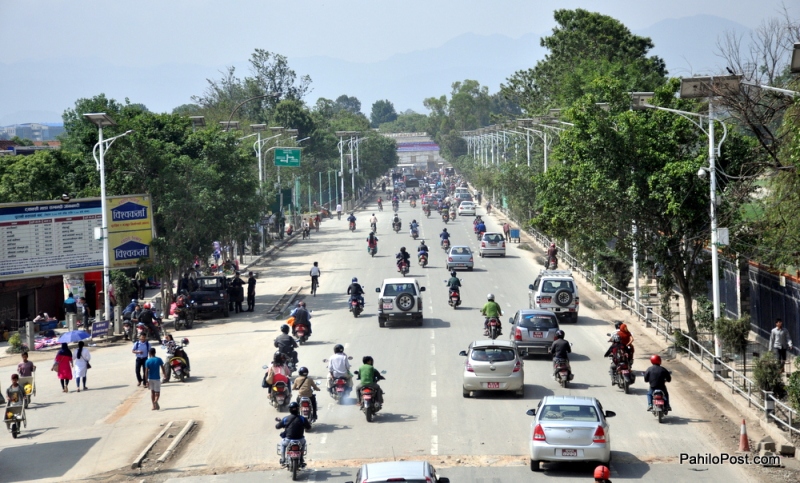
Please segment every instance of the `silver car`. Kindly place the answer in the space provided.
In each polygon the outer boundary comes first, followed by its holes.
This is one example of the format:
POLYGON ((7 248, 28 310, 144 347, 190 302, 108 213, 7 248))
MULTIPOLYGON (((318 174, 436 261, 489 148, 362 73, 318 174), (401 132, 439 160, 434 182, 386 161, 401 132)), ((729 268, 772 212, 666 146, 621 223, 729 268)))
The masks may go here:
POLYGON ((474 267, 474 260, 473 253, 469 246, 452 246, 449 250, 447 256, 446 268, 449 270, 460 268, 472 271, 474 267))
POLYGON ((458 215, 461 216, 469 215, 476 216, 476 208, 475 204, 471 201, 461 201, 458 208, 458 215))
POLYGON ((480 243, 479 253, 481 257, 492 255, 498 255, 505 258, 506 252, 506 246, 505 239, 502 233, 487 232, 482 236, 480 243))
POLYGON ((433 466, 426 461, 395 461, 391 462, 383 462, 366 464, 361 467, 356 475, 356 483, 382 483, 398 481, 407 482, 449 483, 449 479, 444 477, 439 477, 433 466))
POLYGON ((473 391, 513 391, 517 397, 524 397, 524 375, 523 362, 518 354, 515 344, 510 341, 494 340, 488 339, 472 342, 467 351, 461 351, 459 355, 466 358, 463 376, 463 397, 468 398, 473 391))
POLYGON ((529 438, 530 460, 531 471, 539 471, 541 462, 561 462, 594 461, 609 464, 611 457, 610 427, 606 419, 616 415, 611 411, 604 411, 601 404, 596 398, 579 396, 545 396, 540 402, 536 409, 527 410, 527 415, 536 417, 531 424, 531 438, 529 438))
POLYGON ((514 317, 510 318, 511 329, 508 336, 516 345, 521 358, 533 353, 546 354, 554 341, 556 333, 559 329, 558 319, 554 313, 546 310, 530 309, 522 309, 517 312, 514 317))

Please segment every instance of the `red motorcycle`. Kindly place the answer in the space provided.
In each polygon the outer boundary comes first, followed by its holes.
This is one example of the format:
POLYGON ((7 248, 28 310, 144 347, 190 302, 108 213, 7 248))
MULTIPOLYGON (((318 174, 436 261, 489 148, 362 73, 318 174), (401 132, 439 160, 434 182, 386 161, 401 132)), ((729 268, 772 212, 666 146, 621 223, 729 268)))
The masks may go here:
POLYGON ((308 332, 308 328, 305 324, 301 324, 294 327, 293 332, 294 332, 294 336, 299 344, 301 345, 305 344, 308 340, 309 336, 308 332))
POLYGON ((409 265, 407 261, 403 260, 404 261, 401 261, 398 267, 398 271, 403 275, 404 278, 409 271, 409 265))
POLYGON ((501 325, 500 321, 497 317, 493 317, 489 319, 487 324, 488 328, 488 334, 491 339, 494 340, 500 335, 501 331, 501 325))
POLYGON ((451 288, 449 292, 449 305, 453 307, 454 311, 461 303, 460 296, 460 293, 456 290, 451 288))

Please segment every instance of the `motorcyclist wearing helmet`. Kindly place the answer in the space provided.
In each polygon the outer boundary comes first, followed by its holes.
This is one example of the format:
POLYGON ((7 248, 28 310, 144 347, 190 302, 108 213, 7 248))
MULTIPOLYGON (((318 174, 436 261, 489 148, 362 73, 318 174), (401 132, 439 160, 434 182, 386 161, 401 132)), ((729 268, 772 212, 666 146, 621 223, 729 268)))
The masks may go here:
POLYGON ((410 254, 406 251, 405 247, 401 247, 400 252, 396 255, 398 271, 400 268, 401 262, 405 262, 410 268, 410 264, 409 262, 410 258, 410 254))
POLYGON ((143 305, 143 309, 137 318, 137 322, 145 325, 149 332, 150 336, 149 338, 154 338, 159 340, 159 332, 155 325, 153 321, 155 317, 152 308, 151 304, 148 302, 143 305))
POLYGON ((295 349, 298 347, 297 343, 293 337, 289 333, 290 328, 287 324, 283 324, 280 329, 281 333, 274 341, 274 346, 278 348, 278 352, 285 356, 289 360, 291 360, 293 364, 297 364, 297 353, 295 349))
POLYGON ((460 279, 456 276, 457 274, 455 270, 450 271, 451 277, 446 283, 449 289, 456 292, 458 295, 458 301, 461 302, 460 295, 460 291, 461 283, 460 279))
POLYGON ((429 247, 425 244, 424 240, 422 241, 421 241, 419 246, 417 249, 418 255, 418 259, 423 256, 424 256, 429 259, 429 247))
POLYGON ((610 479, 610 471, 608 467, 603 465, 599 465, 601 466, 596 467, 594 471, 594 479, 595 483, 612 483, 610 479))
POLYGON ((328 379, 328 390, 331 391, 333 387, 333 381, 339 378, 343 378, 347 380, 347 388, 352 388, 352 376, 350 372, 350 364, 347 356, 344 352, 344 347, 340 344, 336 344, 334 348, 334 353, 329 360, 328 365, 329 378, 328 379))
POLYGON ((356 373, 361 383, 356 390, 357 392, 358 404, 361 405, 361 390, 365 387, 370 387, 374 389, 376 393, 376 397, 375 401, 380 404, 383 404, 382 390, 378 384, 379 381, 385 379, 373 365, 375 360, 370 356, 365 356, 361 359, 363 364, 356 373))
MULTIPOLYGON (((281 444, 282 450, 280 464, 286 466, 286 448, 290 440, 300 441, 304 449, 306 443, 304 435, 305 430, 311 430, 311 423, 305 418, 299 414, 299 404, 296 402, 291 402, 288 407, 291 414, 281 419, 275 418, 278 422, 275 429, 285 429, 281 434, 282 440, 281 444)), ((305 467, 306 465, 301 452, 301 467, 305 467)))
POLYGON ((271 393, 271 389, 274 384, 278 382, 284 382, 288 387, 290 381, 291 371, 286 362, 286 356, 279 351, 275 351, 272 362, 265 376, 265 384, 264 386, 269 388, 271 393))
POLYGON ((449 242, 450 234, 449 232, 448 234, 447 228, 444 228, 442 233, 438 236, 440 236, 440 245, 443 245, 445 240, 448 240, 449 242))
POLYGON ((666 410, 668 411, 672 410, 669 401, 669 396, 666 385, 667 382, 671 382, 671 376, 670 372, 661 366, 662 361, 660 356, 655 354, 650 357, 651 366, 644 372, 644 381, 650 383, 650 388, 647 393, 648 407, 648 411, 653 410, 653 390, 661 390, 664 395, 666 410))
POLYGON ((486 228, 485 223, 482 221, 481 221, 476 225, 475 226, 475 232, 478 233, 484 233, 487 231, 486 228))
POLYGON ((365 304, 363 287, 358 283, 358 279, 355 277, 353 277, 350 285, 347 290, 347 294, 351 296, 348 301, 348 306, 353 299, 357 299, 362 309, 365 304))
POLYGON ((313 424, 317 419, 317 401, 314 392, 320 390, 315 381, 309 377, 309 371, 307 367, 301 367, 298 372, 298 377, 294 380, 292 388, 293 390, 297 391, 297 399, 298 403, 301 397, 307 397, 311 400, 312 411, 310 420, 313 424))
POLYGON ((347 219, 347 221, 351 223, 355 223, 356 221, 356 217, 354 216, 354 212, 351 212, 347 219))
POLYGON ((569 361, 569 353, 571 353, 571 346, 569 342, 565 340, 565 334, 563 330, 558 330, 555 335, 555 339, 548 351, 553 357, 554 365, 554 370, 553 375, 555 378, 556 372, 555 367, 558 362, 565 361, 571 373, 571 367, 569 361))
POLYGON ((402 224, 398 214, 395 213, 395 214, 392 220, 392 227, 398 231, 402 228, 402 224))
MULTIPOLYGON (((488 323, 491 318, 497 318, 499 324, 501 324, 501 320, 500 318, 503 314, 500 305, 495 302, 495 296, 491 293, 487 295, 487 301, 481 310, 481 314, 485 316, 485 321, 484 325, 485 331, 484 335, 489 336, 488 323)), ((498 326, 500 331, 498 335, 502 334, 502 325, 498 326)))
POLYGON ((411 221, 410 228, 410 235, 413 236, 414 236, 415 233, 418 234, 418 231, 419 227, 416 220, 415 219, 411 221))
MULTIPOLYGON (((311 323, 310 321, 311 317, 311 313, 307 310, 305 301, 300 301, 297 305, 297 307, 290 312, 290 316, 295 318, 293 325, 293 334, 299 326, 305 326, 309 337, 312 335, 311 323)), ((295 363, 297 362, 295 355, 295 363)))

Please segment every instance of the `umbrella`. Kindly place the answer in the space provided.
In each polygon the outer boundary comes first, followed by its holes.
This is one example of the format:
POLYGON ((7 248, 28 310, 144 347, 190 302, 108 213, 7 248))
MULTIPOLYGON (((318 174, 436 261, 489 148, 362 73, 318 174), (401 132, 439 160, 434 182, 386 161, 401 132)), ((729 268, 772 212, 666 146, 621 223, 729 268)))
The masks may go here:
POLYGON ((74 331, 69 331, 61 335, 58 339, 58 343, 68 343, 77 342, 81 340, 89 338, 91 336, 86 331, 80 330, 72 330, 74 331))

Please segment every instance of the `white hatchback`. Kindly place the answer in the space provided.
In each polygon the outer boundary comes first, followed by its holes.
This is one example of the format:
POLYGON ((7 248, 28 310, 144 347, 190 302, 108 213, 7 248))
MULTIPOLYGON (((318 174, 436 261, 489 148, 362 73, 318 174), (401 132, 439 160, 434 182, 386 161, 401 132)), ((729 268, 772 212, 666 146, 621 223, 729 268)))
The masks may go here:
POLYGON ((458 216, 470 215, 475 216, 476 214, 476 208, 475 204, 471 201, 462 201, 458 208, 458 216))

